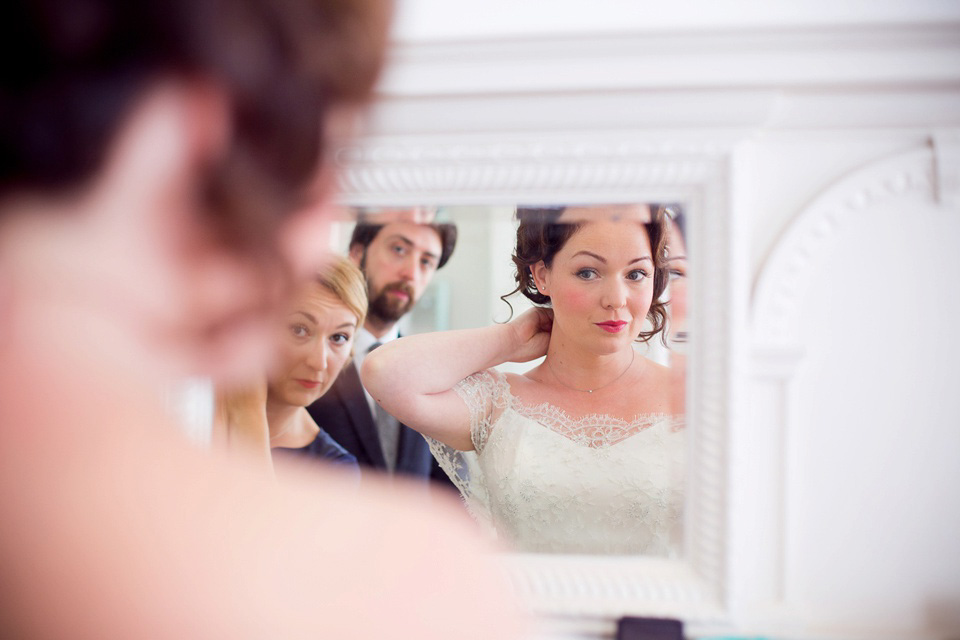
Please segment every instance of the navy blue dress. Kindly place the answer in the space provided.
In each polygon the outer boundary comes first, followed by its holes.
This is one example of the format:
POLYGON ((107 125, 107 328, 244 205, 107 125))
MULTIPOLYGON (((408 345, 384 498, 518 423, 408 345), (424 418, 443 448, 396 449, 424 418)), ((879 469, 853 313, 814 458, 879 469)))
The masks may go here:
POLYGON ((289 455, 305 461, 319 461, 335 464, 338 468, 353 469, 359 474, 358 459, 338 443, 320 427, 317 435, 311 443, 303 447, 293 448, 277 447, 272 450, 273 454, 284 456, 289 455))

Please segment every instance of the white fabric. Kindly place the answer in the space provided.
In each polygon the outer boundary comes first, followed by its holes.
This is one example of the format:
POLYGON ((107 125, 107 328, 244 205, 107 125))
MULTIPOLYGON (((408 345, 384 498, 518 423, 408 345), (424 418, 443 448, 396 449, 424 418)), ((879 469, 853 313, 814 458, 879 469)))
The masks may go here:
POLYGON ((428 438, 433 454, 460 490, 471 513, 484 525, 519 551, 578 553, 637 554, 673 556, 681 552, 684 491, 685 424, 682 417, 648 413, 627 421, 597 413, 575 418, 551 404, 527 405, 512 395, 504 374, 490 369, 470 376, 454 388, 469 408, 474 452, 461 452, 428 438))

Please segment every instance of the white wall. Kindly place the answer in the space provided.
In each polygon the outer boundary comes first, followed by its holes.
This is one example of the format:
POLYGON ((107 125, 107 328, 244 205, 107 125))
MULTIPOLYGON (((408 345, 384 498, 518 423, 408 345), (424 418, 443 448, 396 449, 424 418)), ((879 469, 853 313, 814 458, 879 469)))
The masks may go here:
MULTIPOLYGON (((771 288, 792 289, 778 280, 797 279, 795 313, 781 348, 799 353, 797 365, 778 375, 765 371, 745 393, 780 399, 737 426, 747 452, 751 438, 766 438, 768 430, 779 430, 779 442, 765 451, 782 449, 777 472, 754 475, 758 465, 747 458, 731 472, 755 481, 760 476, 781 484, 773 498, 743 521, 780 526, 778 548, 765 557, 781 565, 765 597, 757 592, 745 596, 744 618, 797 629, 816 637, 954 638, 960 633, 960 466, 955 463, 960 449, 960 368, 960 338, 953 328, 960 309, 960 294, 952 282, 960 273, 960 256, 954 248, 960 237, 960 210, 940 204, 929 182, 905 188, 911 165, 932 178, 933 152, 890 152, 883 139, 899 143, 898 137, 875 134, 877 155, 864 160, 864 143, 840 152, 830 140, 803 142, 806 155, 832 153, 830 165, 855 164, 821 188, 822 168, 811 162, 809 173, 793 162, 790 175, 812 177, 803 190, 770 160, 763 171, 779 177, 758 188, 756 200, 776 211, 795 199, 799 203, 768 258, 755 269, 762 299, 771 288), (765 507, 779 514, 766 519, 756 513, 765 507), (820 228, 815 242, 805 222, 820 228), (779 383, 778 389, 763 389, 772 378, 779 383), (792 277, 781 265, 794 261, 792 277), (784 182, 794 187, 774 192, 784 182)), ((766 220, 752 226, 756 236, 766 220)), ((757 550, 741 549, 742 558, 757 550)))
POLYGON ((788 575, 789 595, 831 629, 862 628, 879 634, 925 629, 946 634, 960 630, 960 397, 960 337, 956 330, 960 299, 954 280, 960 273, 960 253, 954 248, 960 237, 960 212, 938 209, 921 197, 911 202, 879 203, 846 221, 810 277, 814 285, 803 297, 801 307, 807 352, 796 379, 796 417, 790 437, 788 575))
POLYGON ((900 24, 913 21, 934 22, 957 19, 960 15, 960 6, 949 0, 848 0, 841 2, 826 0, 806 0, 802 2, 752 2, 748 0, 688 0, 684 2, 669 3, 644 0, 597 0, 587 3, 576 0, 553 0, 547 4, 539 0, 486 0, 482 2, 467 2, 463 0, 398 0, 395 32, 397 41, 416 43, 478 39, 530 38, 576 34, 640 33, 673 30, 702 30, 756 28, 791 28, 803 26, 879 24, 900 24))

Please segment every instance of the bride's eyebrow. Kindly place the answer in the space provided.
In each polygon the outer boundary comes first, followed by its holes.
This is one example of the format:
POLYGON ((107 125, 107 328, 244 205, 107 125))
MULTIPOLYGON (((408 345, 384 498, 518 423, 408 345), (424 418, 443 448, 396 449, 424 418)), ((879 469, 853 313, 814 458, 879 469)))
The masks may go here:
POLYGON ((597 254, 590 251, 584 250, 580 250, 572 256, 574 258, 580 255, 586 255, 591 257, 597 260, 602 263, 606 264, 607 260, 601 256, 597 254))
MULTIPOLYGON (((604 264, 607 264, 607 260, 599 255, 587 250, 580 250, 571 257, 575 258, 580 255, 586 255, 595 259, 604 264)), ((643 261, 648 261, 652 262, 652 256, 641 256, 643 257, 636 258, 627 263, 629 265, 643 261)))

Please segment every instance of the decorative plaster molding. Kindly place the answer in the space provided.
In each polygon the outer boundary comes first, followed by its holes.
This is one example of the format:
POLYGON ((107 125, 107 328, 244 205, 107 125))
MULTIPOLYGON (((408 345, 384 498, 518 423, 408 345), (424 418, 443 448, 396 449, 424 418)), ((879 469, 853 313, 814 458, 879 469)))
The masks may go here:
POLYGON ((900 200, 933 199, 933 153, 928 146, 874 162, 840 179, 803 209, 786 231, 764 265, 754 289, 751 310, 751 345, 745 359, 743 396, 751 399, 740 404, 744 423, 732 437, 731 452, 738 460, 740 488, 732 489, 739 499, 728 515, 738 528, 731 542, 731 562, 739 563, 740 575, 737 582, 741 597, 750 605, 754 623, 789 634, 789 626, 805 616, 787 592, 786 555, 790 498, 787 480, 795 462, 790 455, 796 424, 793 384, 804 355, 800 304, 809 288, 814 265, 833 247, 838 232, 859 213, 900 200))
POLYGON ((934 164, 931 149, 926 147, 873 163, 842 179, 817 198, 799 214, 774 249, 760 273, 754 292, 752 306, 752 332, 755 348, 769 350, 773 348, 794 351, 800 346, 799 305, 803 294, 810 285, 808 278, 810 267, 829 247, 838 230, 850 215, 870 208, 880 202, 909 197, 934 198, 934 164))
POLYGON ((538 610, 558 616, 606 617, 612 621, 626 615, 674 615, 699 624, 714 624, 723 620, 724 614, 719 599, 697 587, 699 577, 689 571, 689 564, 679 570, 677 561, 654 558, 559 556, 524 554, 513 557, 508 572, 518 597, 533 604, 538 610))
POLYGON ((936 172, 936 193, 938 201, 945 206, 960 211, 960 130, 940 130, 934 134, 933 139, 936 172))
POLYGON ((695 88, 757 88, 906 85, 955 84, 960 73, 957 62, 960 51, 960 24, 948 22, 935 24, 863 25, 684 30, 579 36, 489 40, 399 44, 392 54, 378 92, 384 98, 464 95, 545 94, 572 91, 675 90, 695 88))
POLYGON ((358 144, 341 148, 336 156, 345 169, 355 165, 368 166, 373 163, 384 164, 401 164, 412 161, 427 162, 455 162, 465 164, 481 162, 523 161, 530 162, 592 161, 619 158, 654 156, 718 156, 730 145, 717 136, 682 137, 678 135, 657 138, 652 136, 636 137, 636 131, 631 138, 625 138, 620 135, 589 134, 581 136, 565 132, 554 136, 499 136, 494 141, 488 136, 440 136, 409 138, 396 138, 368 139, 358 144))
POLYGON ((563 134, 532 136, 425 136, 372 139, 339 150, 336 156, 340 169, 341 188, 349 201, 364 204, 442 202, 447 204, 516 202, 520 194, 537 194, 543 201, 554 202, 559 194, 567 199, 611 201, 611 196, 638 192, 683 193, 707 182, 721 160, 739 136, 721 135, 667 139, 626 132, 615 135, 577 135, 563 134))

